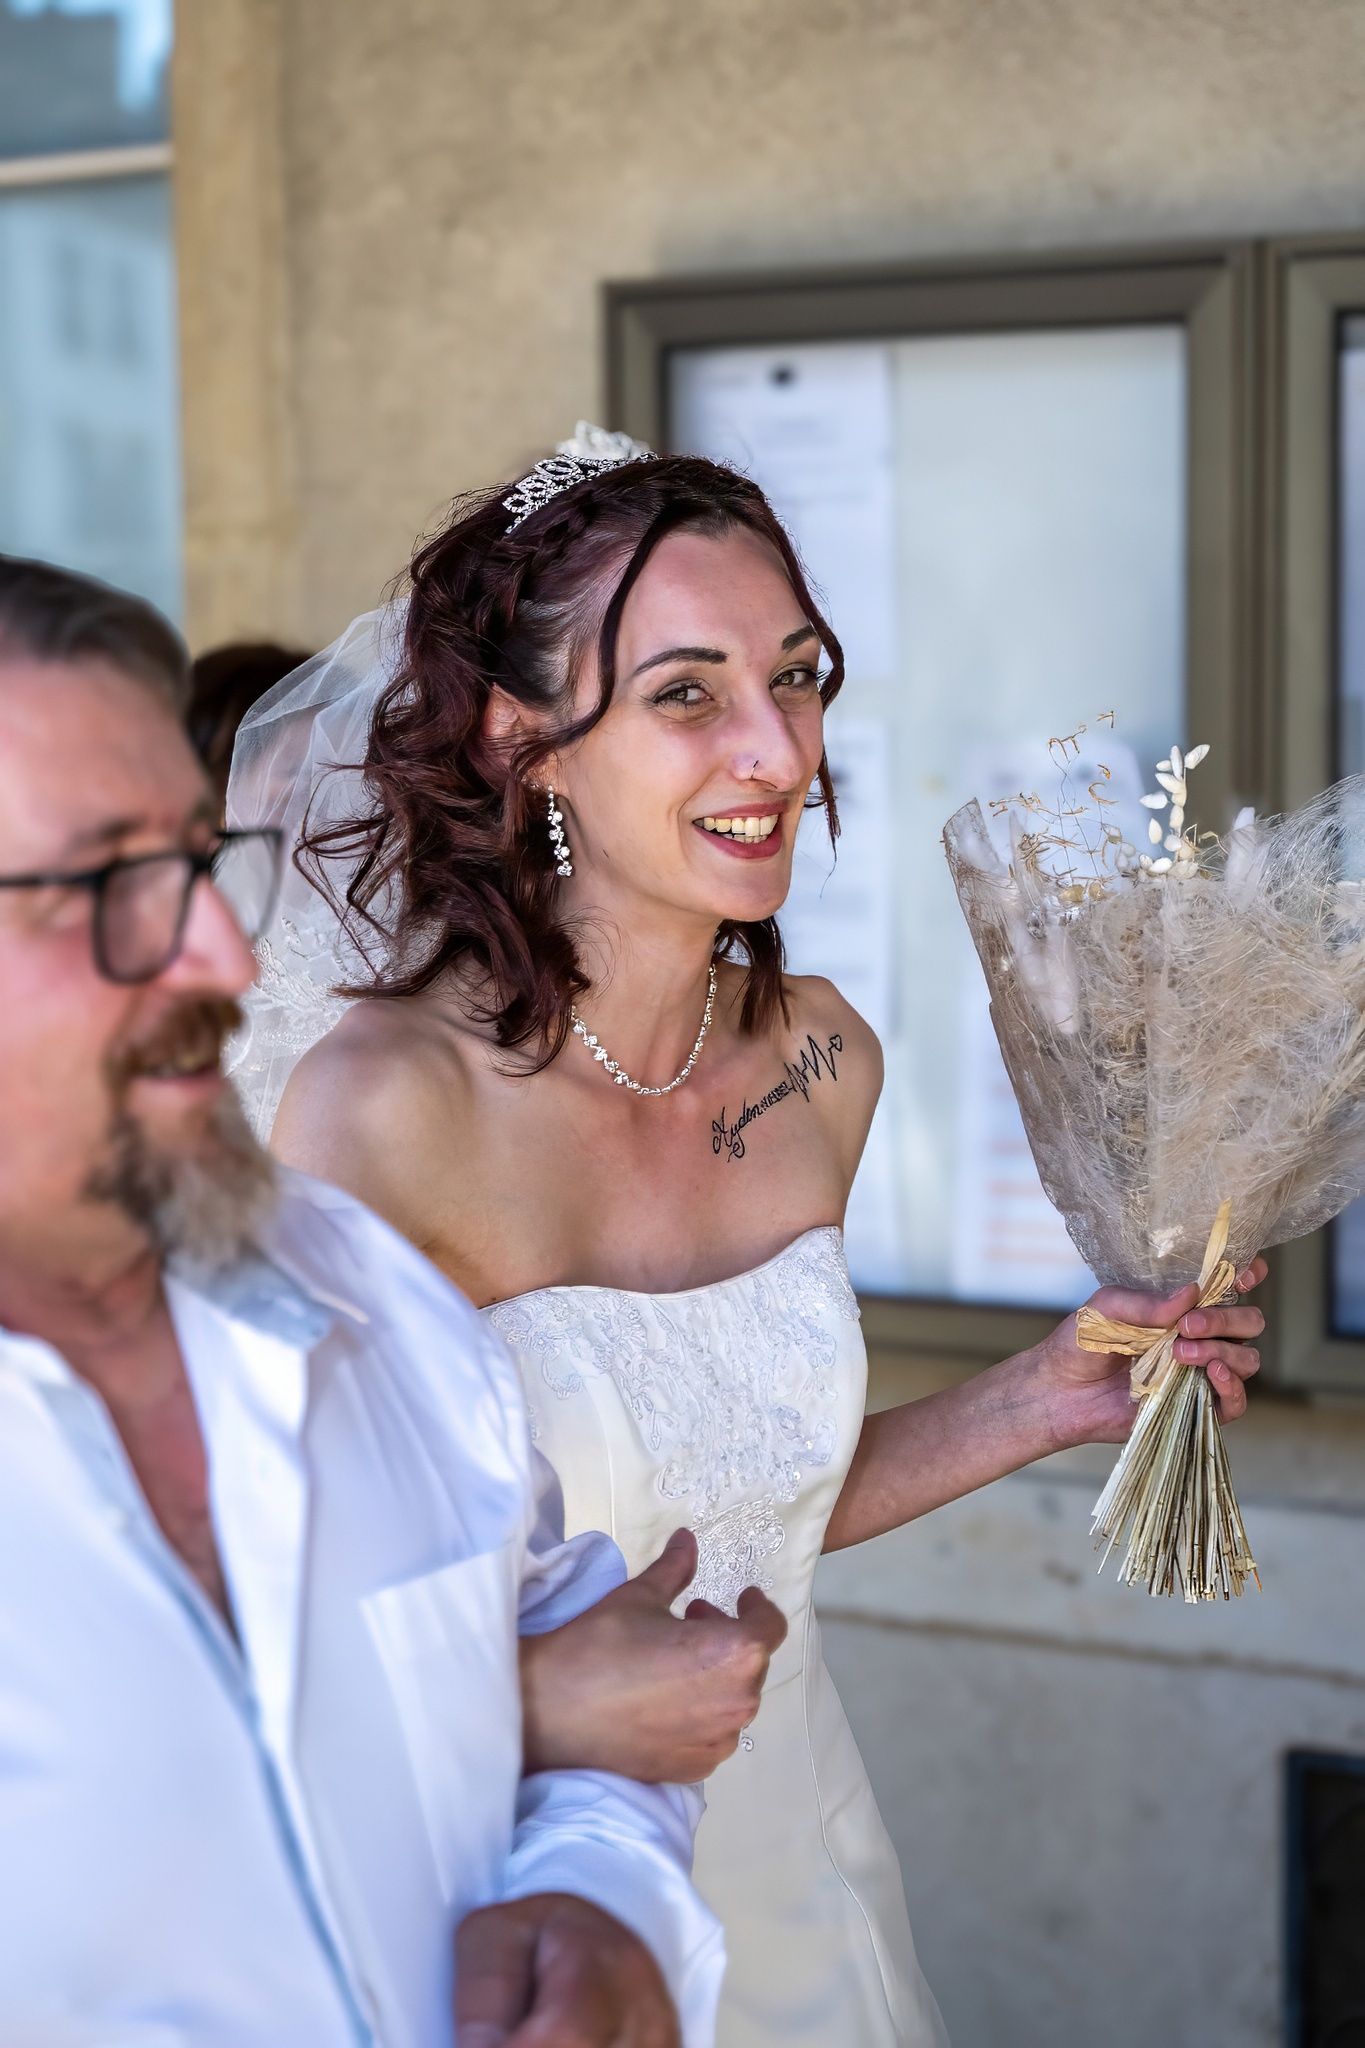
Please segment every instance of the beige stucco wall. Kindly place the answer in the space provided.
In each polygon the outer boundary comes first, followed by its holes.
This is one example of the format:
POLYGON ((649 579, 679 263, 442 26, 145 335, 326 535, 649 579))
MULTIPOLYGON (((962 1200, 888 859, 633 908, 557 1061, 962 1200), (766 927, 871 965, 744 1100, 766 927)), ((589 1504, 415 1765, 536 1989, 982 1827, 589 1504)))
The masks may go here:
POLYGON ((291 454, 295 386, 290 373, 287 326, 289 300, 279 87, 280 37, 276 0, 192 0, 177 9, 175 80, 177 151, 173 187, 177 229, 182 376, 186 612, 192 641, 198 648, 237 636, 289 638, 298 614, 296 510, 291 454))
POLYGON ((1357 0, 694 0, 180 0, 177 118, 185 354, 191 633, 200 642, 261 625, 319 642, 376 595, 419 529, 454 491, 503 474, 599 405, 598 283, 606 277, 1082 241, 1357 224, 1365 217, 1365 10, 1357 0))

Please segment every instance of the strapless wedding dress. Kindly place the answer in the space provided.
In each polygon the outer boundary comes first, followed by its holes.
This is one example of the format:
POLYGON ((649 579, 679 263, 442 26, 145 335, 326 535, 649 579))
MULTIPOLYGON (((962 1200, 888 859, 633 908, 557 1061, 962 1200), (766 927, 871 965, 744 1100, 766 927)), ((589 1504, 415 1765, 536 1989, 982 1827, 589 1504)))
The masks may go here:
POLYGON ((568 1532, 609 1530, 634 1574, 654 1559, 675 1527, 688 1524, 699 1537, 699 1571, 687 1594, 731 1609, 744 1586, 758 1583, 785 1611, 790 1632, 773 1659, 760 1710, 736 1754, 711 1777, 697 1846, 696 1883, 725 1926, 729 1959, 717 2048, 946 2048, 942 2021, 916 1961, 897 1861, 822 1654, 811 1589, 825 1530, 856 1445, 865 1404, 866 1357, 838 1229, 812 1229, 767 1263, 735 1278, 678 1293, 652 1294, 592 1286, 550 1286, 483 1311, 520 1363, 536 1439, 562 1480, 568 1532))

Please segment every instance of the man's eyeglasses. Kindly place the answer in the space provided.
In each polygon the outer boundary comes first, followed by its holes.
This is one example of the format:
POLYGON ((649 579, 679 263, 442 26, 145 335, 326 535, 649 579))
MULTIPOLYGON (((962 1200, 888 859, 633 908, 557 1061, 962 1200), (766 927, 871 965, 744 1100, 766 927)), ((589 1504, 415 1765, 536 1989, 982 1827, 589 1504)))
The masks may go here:
POLYGON ((76 888, 89 891, 93 898, 92 940, 96 967, 105 978, 120 985, 152 981, 172 964, 182 946, 193 890, 200 880, 208 878, 228 902, 248 940, 255 941, 269 919, 277 894, 281 833, 272 829, 220 832, 204 851, 177 850, 116 859, 90 871, 0 876, 0 889, 76 888))

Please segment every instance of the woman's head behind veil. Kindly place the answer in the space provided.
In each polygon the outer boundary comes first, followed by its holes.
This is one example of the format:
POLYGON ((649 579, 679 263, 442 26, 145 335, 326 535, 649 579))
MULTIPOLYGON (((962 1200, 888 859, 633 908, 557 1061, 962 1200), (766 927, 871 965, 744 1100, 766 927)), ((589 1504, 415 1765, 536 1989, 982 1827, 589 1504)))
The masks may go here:
MULTIPOLYGON (((543 1065, 564 1043, 570 1004, 588 988, 571 930, 560 920, 537 764, 590 731, 607 711, 616 685, 616 638, 626 600, 657 543, 679 529, 714 537, 747 528, 773 547, 830 660, 821 695, 828 704, 843 680, 842 652, 814 603, 789 539, 758 487, 732 470, 697 457, 667 456, 625 463, 566 489, 509 526, 505 488, 458 502, 445 528, 417 549, 402 600, 356 621, 335 645, 287 678, 252 710, 239 736, 229 793, 229 823, 281 826, 287 862, 279 909, 261 946, 260 985, 251 998, 234 1068, 259 1133, 268 1133, 291 1066, 361 994, 418 995, 451 969, 463 971, 497 1043, 543 1065), (533 713, 535 733, 510 750, 485 737, 485 712, 496 688, 533 713), (573 717, 575 683, 595 646, 600 684, 594 704, 573 717)), ((742 1028, 758 1031, 783 1007, 781 942, 775 920, 720 926, 716 950, 748 962, 742 1028)), ((832 782, 821 760, 818 797, 836 831, 832 782)))

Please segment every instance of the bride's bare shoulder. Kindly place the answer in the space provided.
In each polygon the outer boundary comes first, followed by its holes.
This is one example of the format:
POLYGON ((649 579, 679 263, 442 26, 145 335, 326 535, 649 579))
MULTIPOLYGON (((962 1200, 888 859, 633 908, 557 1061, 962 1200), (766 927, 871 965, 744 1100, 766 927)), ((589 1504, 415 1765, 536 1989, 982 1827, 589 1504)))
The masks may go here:
POLYGON ((812 1038, 827 1055, 832 1050, 836 1065, 841 1057, 852 1082, 875 1103, 884 1076, 881 1046, 873 1030, 832 982, 818 975, 786 976, 785 981, 791 1034, 802 1044, 812 1038))
POLYGON ((834 1140, 856 1165, 881 1091, 884 1075, 883 1051, 875 1032, 832 983, 821 976, 791 976, 784 980, 788 1003, 787 1058, 835 1087, 812 1088, 809 1099, 816 1105, 834 1140))
POLYGON ((453 1021, 449 1007, 420 999, 361 999, 296 1065, 285 1088, 271 1137, 271 1150, 286 1163, 348 1190, 411 1235, 418 1219, 413 1210, 428 1182, 427 1163, 437 1132, 448 1146, 470 1104, 472 1062, 479 1058, 478 1040, 453 1021))

